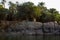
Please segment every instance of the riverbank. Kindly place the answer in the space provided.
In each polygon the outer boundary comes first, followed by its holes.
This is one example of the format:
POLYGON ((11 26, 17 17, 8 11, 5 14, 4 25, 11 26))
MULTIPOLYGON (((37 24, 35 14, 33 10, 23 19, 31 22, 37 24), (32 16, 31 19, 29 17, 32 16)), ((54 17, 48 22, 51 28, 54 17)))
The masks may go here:
POLYGON ((44 23, 44 26, 43 23, 39 22, 26 21, 19 22, 17 21, 2 21, 2 26, 0 28, 0 32, 15 33, 28 34, 60 34, 60 25, 58 23, 50 22, 44 23), (44 28, 44 33, 43 31, 44 28), (42 27, 43 25, 43 29, 42 27))

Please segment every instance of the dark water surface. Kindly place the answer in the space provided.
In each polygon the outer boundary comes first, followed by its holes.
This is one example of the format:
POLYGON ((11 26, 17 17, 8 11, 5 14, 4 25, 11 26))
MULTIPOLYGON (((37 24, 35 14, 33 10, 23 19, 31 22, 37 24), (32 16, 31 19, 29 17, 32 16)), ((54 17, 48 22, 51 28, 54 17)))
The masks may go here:
POLYGON ((43 35, 45 36, 41 35, 8 35, 10 36, 1 35, 0 38, 0 40, 60 40, 60 36, 58 35, 43 35))

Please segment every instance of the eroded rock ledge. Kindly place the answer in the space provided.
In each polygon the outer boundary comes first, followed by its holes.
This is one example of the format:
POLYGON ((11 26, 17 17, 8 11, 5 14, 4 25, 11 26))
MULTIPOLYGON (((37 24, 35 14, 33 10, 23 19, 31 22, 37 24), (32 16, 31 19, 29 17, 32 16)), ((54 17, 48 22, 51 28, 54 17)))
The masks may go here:
MULTIPOLYGON (((12 22, 6 21, 6 22, 2 21, 2 24, 4 24, 4 25, 2 25, 2 28, 6 30, 4 30, 5 32, 8 32, 8 33, 21 33, 21 34, 43 34, 43 33, 47 33, 47 34, 60 34, 60 25, 58 25, 58 23, 54 23, 54 22, 47 22, 47 23, 44 23, 44 24, 40 22, 22 21, 22 22, 12 21, 12 22), (3 27, 7 25, 7 28, 5 29, 5 27, 3 27), (43 25, 43 28, 42 28, 43 25), (44 31, 43 31, 44 28, 44 31), (5 24, 7 24, 5 25, 5 24)), ((0 26, 0 31, 2 31, 0 26)))
POLYGON ((51 22, 45 23, 44 24, 44 31, 43 33, 42 27, 43 23, 39 22, 32 22, 26 21, 28 22, 24 21, 23 22, 19 22, 15 24, 10 25, 10 26, 7 30, 7 32, 10 32, 8 33, 13 32, 19 32, 23 34, 41 34, 45 33, 52 34, 60 34, 60 25, 58 25, 58 23, 51 22))

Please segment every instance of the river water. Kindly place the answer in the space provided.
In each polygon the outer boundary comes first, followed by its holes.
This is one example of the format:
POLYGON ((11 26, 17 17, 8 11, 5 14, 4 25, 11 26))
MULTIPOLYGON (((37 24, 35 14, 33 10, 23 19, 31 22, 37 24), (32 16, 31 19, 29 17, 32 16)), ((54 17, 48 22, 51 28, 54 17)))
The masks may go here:
POLYGON ((1 35, 0 38, 0 40, 60 40, 60 36, 58 35, 8 35, 10 36, 1 35))

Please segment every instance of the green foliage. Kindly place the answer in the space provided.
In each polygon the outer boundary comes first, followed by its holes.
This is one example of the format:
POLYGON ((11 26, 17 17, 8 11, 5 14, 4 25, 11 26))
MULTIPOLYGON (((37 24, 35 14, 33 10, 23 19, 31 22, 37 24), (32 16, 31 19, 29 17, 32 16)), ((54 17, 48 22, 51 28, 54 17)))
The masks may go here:
POLYGON ((50 9, 49 10, 50 14, 51 12, 52 21, 56 21, 56 15, 60 14, 59 13, 56 9, 52 8, 50 9))
MULTIPOLYGON (((31 20, 29 19, 35 20, 36 18, 37 22, 39 20, 41 22, 45 22, 56 21, 60 21, 60 15, 58 11, 54 8, 46 9, 48 8, 44 6, 45 3, 44 2, 40 2, 37 7, 36 5, 33 4, 35 3, 30 2, 26 2, 21 4, 20 5, 17 1, 16 4, 11 2, 10 0, 9 5, 9 9, 4 8, 3 5, 0 5, 0 21, 1 19, 6 20, 4 19, 13 20, 18 20, 16 19, 23 20, 31 20)), ((4 5, 6 0, 1 1, 3 2, 4 5)))
POLYGON ((41 15, 41 11, 40 7, 36 6, 35 7, 34 5, 33 10, 35 17, 39 17, 41 15))
POLYGON ((57 14, 55 17, 56 22, 57 21, 60 21, 60 14, 57 14))
POLYGON ((17 14, 19 18, 23 18, 27 19, 27 18, 31 17, 31 16, 33 13, 33 6, 32 8, 33 4, 34 3, 26 2, 28 3, 24 3, 18 6, 17 5, 17 9, 18 13, 17 14), (22 11, 22 9, 23 9, 23 10, 22 11))
POLYGON ((44 2, 40 2, 38 5, 38 6, 43 7, 45 3, 44 2))

